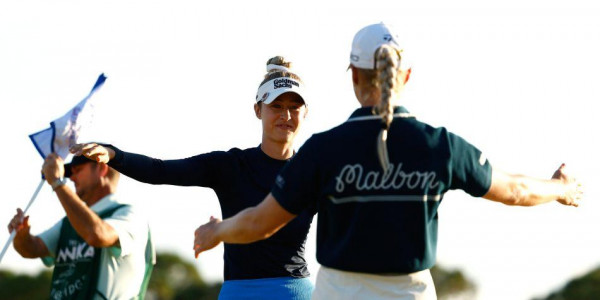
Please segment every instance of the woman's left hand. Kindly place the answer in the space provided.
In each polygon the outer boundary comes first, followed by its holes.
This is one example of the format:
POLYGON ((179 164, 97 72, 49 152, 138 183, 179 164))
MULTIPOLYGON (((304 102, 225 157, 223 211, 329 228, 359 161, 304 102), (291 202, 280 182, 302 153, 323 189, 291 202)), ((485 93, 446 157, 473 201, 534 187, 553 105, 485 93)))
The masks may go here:
POLYGON ((216 230, 221 220, 212 216, 211 216, 209 222, 197 228, 195 232, 194 248, 195 252, 196 259, 200 253, 204 251, 209 250, 217 246, 221 241, 221 240, 216 237, 216 230))

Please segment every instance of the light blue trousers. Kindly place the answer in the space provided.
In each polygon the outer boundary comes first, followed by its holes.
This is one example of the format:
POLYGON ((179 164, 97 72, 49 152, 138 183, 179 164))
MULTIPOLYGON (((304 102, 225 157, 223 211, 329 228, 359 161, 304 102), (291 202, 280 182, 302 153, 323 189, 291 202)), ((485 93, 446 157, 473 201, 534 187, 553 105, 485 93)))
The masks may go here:
POLYGON ((274 300, 310 300, 314 287, 311 281, 307 278, 280 277, 278 278, 255 279, 243 280, 229 280, 224 282, 220 291, 219 300, 257 299, 274 300))

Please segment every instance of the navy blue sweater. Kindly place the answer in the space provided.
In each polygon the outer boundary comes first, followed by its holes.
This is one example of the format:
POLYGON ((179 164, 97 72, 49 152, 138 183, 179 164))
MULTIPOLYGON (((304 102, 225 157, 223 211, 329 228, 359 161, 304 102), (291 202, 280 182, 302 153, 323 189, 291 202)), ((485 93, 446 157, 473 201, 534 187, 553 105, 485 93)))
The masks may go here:
POLYGON ((435 128, 413 118, 404 107, 395 107, 395 116, 388 134, 387 145, 391 165, 387 172, 383 171, 378 158, 377 147, 378 135, 382 127, 381 118, 372 114, 372 108, 366 107, 355 111, 347 122, 326 132, 313 135, 281 172, 272 191, 273 196, 288 212, 296 213, 314 206, 319 213, 317 228, 317 259, 322 265, 341 270, 377 274, 394 274, 410 273, 430 268, 434 265, 436 256, 438 220, 437 210, 447 190, 460 189, 476 197, 484 196, 491 184, 491 165, 479 149, 442 127, 435 128))
MULTIPOLYGON (((212 188, 216 193, 220 203, 223 218, 231 217, 243 209, 259 204, 270 191, 277 175, 287 161, 274 159, 266 155, 259 147, 242 150, 234 148, 226 152, 217 151, 177 160, 160 160, 137 154, 122 151, 111 145, 105 145, 115 150, 116 154, 109 165, 123 174, 139 181, 152 184, 166 184, 184 186, 199 186, 212 188)), ((306 238, 314 213, 310 210, 304 210, 294 220, 268 239, 250 244, 224 244, 224 280, 254 279, 280 277, 308 277, 309 273, 304 255, 304 249, 306 238)))

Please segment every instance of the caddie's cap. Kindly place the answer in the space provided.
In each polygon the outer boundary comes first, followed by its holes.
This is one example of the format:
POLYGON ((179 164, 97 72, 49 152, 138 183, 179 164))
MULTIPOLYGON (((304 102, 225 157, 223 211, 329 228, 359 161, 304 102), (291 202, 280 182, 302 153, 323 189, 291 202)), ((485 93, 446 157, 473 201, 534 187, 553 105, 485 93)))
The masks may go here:
POLYGON ((71 176, 72 174, 71 167, 75 166, 90 162, 97 163, 93 160, 89 159, 83 155, 79 155, 77 156, 73 156, 73 157, 70 163, 64 165, 64 168, 65 172, 64 177, 67 178, 71 176))

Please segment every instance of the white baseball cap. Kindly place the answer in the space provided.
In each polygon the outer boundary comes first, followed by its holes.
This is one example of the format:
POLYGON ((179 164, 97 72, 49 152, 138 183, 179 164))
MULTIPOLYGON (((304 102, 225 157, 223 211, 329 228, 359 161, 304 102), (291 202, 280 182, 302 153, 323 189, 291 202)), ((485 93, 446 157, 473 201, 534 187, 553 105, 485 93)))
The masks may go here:
POLYGON ((398 43, 398 37, 391 28, 382 22, 378 24, 373 24, 365 27, 358 31, 354 37, 350 57, 350 64, 358 68, 367 69, 376 69, 375 54, 378 48, 383 45, 389 45, 397 49, 401 49, 398 43))
POLYGON ((278 71, 282 71, 283 76, 273 78, 261 84, 258 89, 256 96, 256 102, 262 102, 266 104, 269 104, 279 96, 287 92, 292 92, 298 94, 302 99, 306 106, 306 101, 303 95, 304 93, 304 84, 297 76, 293 77, 289 74, 292 74, 288 68, 278 65, 273 65, 269 64, 266 71, 270 72, 274 70, 278 71))

